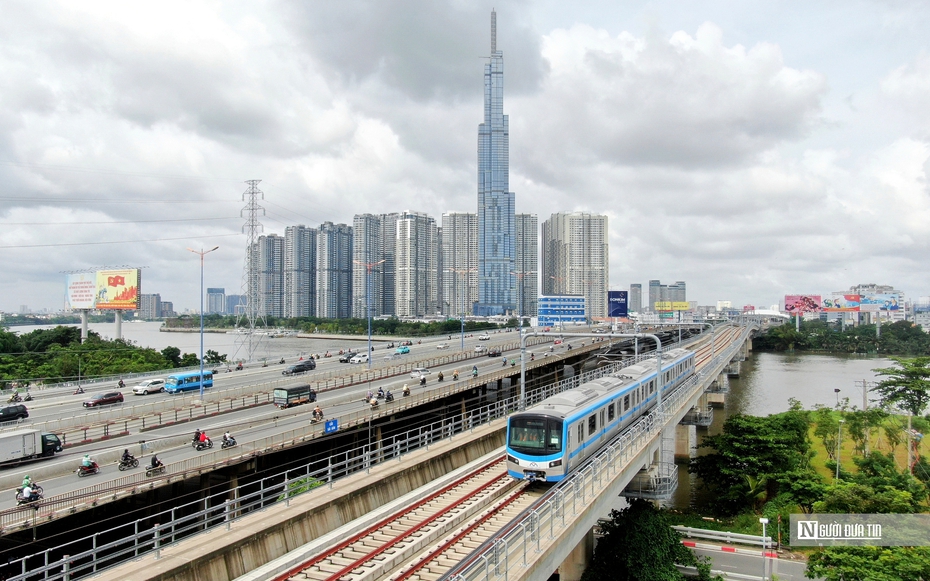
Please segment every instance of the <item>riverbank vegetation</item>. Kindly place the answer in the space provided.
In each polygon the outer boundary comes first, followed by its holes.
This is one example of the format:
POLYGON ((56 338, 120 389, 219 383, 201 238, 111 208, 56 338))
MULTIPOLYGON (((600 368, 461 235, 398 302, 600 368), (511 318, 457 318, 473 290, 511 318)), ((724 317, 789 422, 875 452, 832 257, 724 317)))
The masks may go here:
POLYGON ((83 345, 80 339, 80 329, 76 327, 59 326, 52 329, 40 329, 22 335, 0 328, 0 388, 12 385, 23 387, 38 383, 51 383, 142 372, 197 365, 199 361, 198 355, 192 353, 182 354, 178 348, 169 346, 160 352, 150 348, 143 348, 124 340, 106 340, 91 331, 83 345))
MULTIPOLYGON (((327 319, 312 317, 288 318, 278 318, 268 317, 265 321, 266 327, 272 329, 277 328, 309 334, 315 333, 349 335, 365 335, 368 331, 368 320, 363 318, 327 319)), ((372 334, 382 336, 411 337, 420 337, 461 333, 461 319, 427 322, 402 321, 394 316, 387 319, 372 319, 372 334)), ((213 314, 204 316, 204 324, 206 328, 233 329, 244 323, 240 317, 213 314)), ((517 323, 515 318, 504 325, 493 323, 473 321, 465 321, 465 333, 509 327, 515 328, 517 323)), ((183 316, 166 320, 164 325, 168 328, 199 328, 200 322, 199 316, 183 316)))
MULTIPOLYGON (((930 429, 930 421, 924 415, 930 402, 930 357, 912 359, 895 358, 895 366, 876 370, 883 378, 871 391, 878 405, 868 410, 855 409, 844 399, 834 409, 820 406, 804 411, 796 400, 791 403, 790 411, 761 418, 741 415, 729 417, 720 434, 707 437, 701 446, 710 452, 692 460, 689 469, 699 477, 710 492, 708 509, 712 515, 725 517, 734 531, 760 535, 758 517, 765 516, 772 522, 788 523, 791 514, 834 513, 930 513, 930 464, 922 453, 921 439, 930 429)), ((930 578, 930 547, 831 547, 812 550, 807 574, 831 580, 875 579, 925 580, 930 578)))
POLYGON ((796 330, 793 322, 769 328, 766 333, 753 339, 753 350, 784 351, 804 351, 838 353, 917 355, 930 355, 930 335, 909 321, 882 324, 880 337, 876 336, 876 325, 864 325, 854 326, 848 325, 844 330, 840 322, 830 323, 823 321, 801 321, 800 331, 796 330))

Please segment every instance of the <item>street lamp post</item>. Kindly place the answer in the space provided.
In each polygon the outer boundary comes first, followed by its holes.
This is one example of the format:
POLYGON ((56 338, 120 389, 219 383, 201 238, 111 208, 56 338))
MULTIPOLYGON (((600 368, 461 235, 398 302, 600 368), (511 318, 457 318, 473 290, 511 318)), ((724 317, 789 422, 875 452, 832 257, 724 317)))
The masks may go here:
POLYGON ((765 581, 766 577, 766 567, 767 551, 766 530, 766 526, 769 521, 767 518, 763 517, 758 520, 762 525, 762 544, 763 548, 762 555, 762 580, 765 581))
POLYGON ((836 409, 839 409, 839 394, 841 390, 840 388, 834 388, 834 391, 836 395, 836 409))
POLYGON ((216 246, 204 252, 203 248, 199 251, 189 248, 188 250, 200 256, 201 275, 200 298, 200 366, 200 399, 203 400, 204 394, 204 257, 205 255, 218 249, 220 247, 216 246))
POLYGON ((843 422, 844 424, 846 420, 840 419, 838 425, 838 436, 836 452, 836 472, 835 477, 837 481, 840 476, 840 460, 841 448, 842 428, 843 422))
POLYGON ((366 309, 368 332, 367 355, 367 360, 368 368, 371 369, 372 363, 372 341, 371 318, 371 271, 373 267, 385 262, 385 260, 381 260, 373 263, 367 263, 356 260, 352 261, 359 265, 366 267, 367 273, 366 309))

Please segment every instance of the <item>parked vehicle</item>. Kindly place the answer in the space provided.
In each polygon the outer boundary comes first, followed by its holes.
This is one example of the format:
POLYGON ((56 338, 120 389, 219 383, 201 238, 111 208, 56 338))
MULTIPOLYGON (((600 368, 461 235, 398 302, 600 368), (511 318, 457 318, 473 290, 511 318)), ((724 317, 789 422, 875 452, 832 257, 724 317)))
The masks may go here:
POLYGON ((132 388, 133 395, 147 395, 150 393, 156 393, 165 391, 165 380, 160 378, 156 379, 149 379, 141 382, 132 388))
POLYGON ((315 370, 316 368, 316 360, 311 358, 301 361, 299 361, 295 364, 288 367, 282 371, 282 375, 289 375, 300 374, 315 370))
POLYGON ((14 421, 24 419, 29 417, 28 410, 25 405, 19 404, 14 404, 0 408, 0 422, 14 421))
POLYGON ((204 388, 209 388, 213 386, 213 372, 208 370, 204 372, 202 379, 199 371, 169 375, 166 379, 165 391, 171 394, 187 391, 196 391, 200 389, 202 384, 204 388))
POLYGON ((89 399, 83 402, 82 406, 87 408, 113 404, 123 403, 124 399, 121 392, 106 392, 104 393, 100 393, 93 396, 89 399))
POLYGON ((273 390, 273 402, 275 406, 283 409, 302 404, 315 402, 317 398, 315 390, 308 384, 284 388, 277 388, 273 390))
POLYGON ((57 452, 62 451, 62 444, 57 435, 49 433, 43 433, 39 430, 29 429, 11 431, 0 434, 0 463, 15 462, 41 457, 52 457, 57 452))

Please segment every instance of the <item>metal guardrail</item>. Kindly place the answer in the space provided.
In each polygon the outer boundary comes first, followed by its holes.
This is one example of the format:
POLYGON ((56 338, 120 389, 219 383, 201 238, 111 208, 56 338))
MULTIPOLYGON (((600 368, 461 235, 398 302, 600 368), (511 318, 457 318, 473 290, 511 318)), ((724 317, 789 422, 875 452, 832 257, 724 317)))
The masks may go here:
MULTIPOLYGON (((76 541, 0 565, 0 572, 12 581, 25 581, 39 578, 54 581, 91 573, 154 550, 206 529, 227 523, 275 502, 286 501, 297 494, 287 492, 291 487, 306 485, 309 480, 331 485, 336 480, 478 426, 505 417, 519 406, 519 397, 513 397, 437 422, 396 435, 374 444, 367 444, 330 457, 324 465, 316 462, 238 488, 234 496, 238 501, 229 502, 230 491, 225 491, 76 541), (212 507, 180 516, 187 508, 204 506, 212 507), (115 536, 117 541, 99 544, 97 538, 115 536), (147 525, 152 521, 166 524, 147 525)), ((40 510, 13 509, 0 513, 0 528, 32 526, 32 519, 53 519, 60 513, 70 513, 75 503, 94 504, 105 498, 114 500, 165 482, 177 481, 205 471, 240 462, 257 454, 311 440, 324 432, 323 423, 316 424, 240 445, 227 451, 219 450, 181 462, 168 464, 168 475, 148 479, 139 473, 118 479, 116 489, 112 481, 71 494, 57 496, 42 503, 40 510)), ((527 405, 534 405, 545 398, 651 358, 653 353, 646 354, 592 370, 527 393, 527 405)), ((340 417, 341 428, 362 424, 378 417, 449 395, 444 392, 396 399, 393 406, 383 404, 376 409, 340 417)), ((466 383, 481 385, 491 380, 493 376, 487 376, 466 383)))
POLYGON ((704 371, 697 373, 664 398, 660 409, 655 409, 625 430, 542 497, 532 509, 525 512, 497 535, 484 543, 465 560, 461 566, 442 578, 457 581, 507 579, 510 567, 526 567, 531 553, 541 553, 543 539, 555 539, 557 533, 575 525, 573 517, 586 508, 590 501, 597 498, 606 485, 622 472, 629 462, 644 450, 665 427, 665 418, 681 410, 715 374, 709 373, 721 359, 732 357, 748 334, 750 329, 745 329, 724 353, 717 354, 704 371))
POLYGON ((672 528, 687 538, 711 540, 721 542, 757 546, 769 548, 774 546, 772 537, 764 537, 760 535, 749 535, 724 531, 719 531, 681 526, 672 526, 672 528))

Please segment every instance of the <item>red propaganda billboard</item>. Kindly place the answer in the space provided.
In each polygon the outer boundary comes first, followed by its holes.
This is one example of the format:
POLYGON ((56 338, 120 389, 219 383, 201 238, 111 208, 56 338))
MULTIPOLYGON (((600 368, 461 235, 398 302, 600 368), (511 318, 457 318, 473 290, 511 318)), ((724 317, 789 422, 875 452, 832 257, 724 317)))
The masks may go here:
POLYGON ((821 312, 821 295, 785 295, 785 311, 792 314, 794 313, 821 312))
POLYGON ((141 271, 137 269, 125 269, 121 270, 97 271, 96 302, 95 308, 99 310, 138 310, 140 306, 141 295, 140 290, 141 271))
POLYGON ((830 298, 823 299, 823 310, 829 312, 856 312, 860 311, 861 296, 857 294, 835 294, 830 298))
POLYGON ((745 313, 753 312, 755 311, 755 307, 756 306, 749 304, 742 306, 742 311, 745 313))

